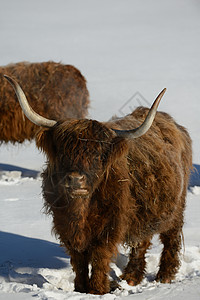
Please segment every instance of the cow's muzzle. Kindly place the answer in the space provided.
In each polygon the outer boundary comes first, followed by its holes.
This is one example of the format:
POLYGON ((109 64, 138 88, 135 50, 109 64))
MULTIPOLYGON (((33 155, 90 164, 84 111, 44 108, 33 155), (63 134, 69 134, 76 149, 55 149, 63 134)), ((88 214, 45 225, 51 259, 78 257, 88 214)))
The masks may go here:
POLYGON ((68 190, 68 192, 72 197, 79 196, 86 196, 90 193, 89 192, 86 186, 86 176, 78 173, 77 172, 73 172, 67 175, 67 176, 65 185, 68 190))

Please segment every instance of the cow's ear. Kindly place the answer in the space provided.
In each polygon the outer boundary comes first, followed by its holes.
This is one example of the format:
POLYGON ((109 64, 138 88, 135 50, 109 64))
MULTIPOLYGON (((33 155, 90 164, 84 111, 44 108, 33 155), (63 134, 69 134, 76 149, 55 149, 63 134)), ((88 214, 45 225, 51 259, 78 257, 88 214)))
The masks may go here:
POLYGON ((39 130, 36 136, 36 143, 37 147, 43 151, 51 161, 55 158, 56 154, 56 147, 54 143, 53 135, 54 133, 52 128, 41 128, 43 129, 39 130))

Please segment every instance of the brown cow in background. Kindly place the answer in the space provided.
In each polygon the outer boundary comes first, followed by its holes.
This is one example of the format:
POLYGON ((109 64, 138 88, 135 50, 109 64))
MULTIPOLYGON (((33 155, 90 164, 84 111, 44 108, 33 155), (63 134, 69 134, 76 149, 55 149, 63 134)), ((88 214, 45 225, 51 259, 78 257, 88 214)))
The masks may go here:
POLYGON ((117 245, 125 243, 131 247, 130 259, 121 277, 131 285, 137 285, 142 281, 145 271, 145 253, 154 234, 159 234, 164 247, 161 256, 159 269, 156 279, 164 283, 168 283, 174 279, 180 265, 179 254, 181 246, 181 239, 186 195, 192 159, 191 140, 185 128, 177 124, 168 114, 161 112, 156 113, 157 106, 165 90, 160 93, 150 110, 140 107, 131 114, 121 119, 103 123, 92 120, 75 120, 57 121, 44 119, 30 109, 25 96, 16 82, 8 78, 13 85, 15 89, 22 107, 28 118, 43 128, 38 133, 36 139, 37 145, 46 153, 48 160, 47 167, 43 174, 43 193, 47 213, 52 214, 54 231, 71 256, 71 263, 76 274, 75 283, 75 291, 99 294, 103 294, 110 291, 108 276, 111 259, 117 252, 117 245), (90 262, 92 266, 91 277, 89 278, 88 266, 90 262))
POLYGON ((0 67, 0 142, 22 142, 33 139, 38 128, 38 127, 27 119, 23 114, 15 94, 13 90, 3 76, 6 73, 22 83, 25 92, 30 100, 31 107, 41 115, 47 118, 58 119, 74 118, 78 119, 86 117, 89 103, 89 94, 86 85, 86 81, 85 79, 78 69, 70 65, 66 65, 49 61, 51 62, 33 63, 23 62, 9 65, 4 67, 0 67))

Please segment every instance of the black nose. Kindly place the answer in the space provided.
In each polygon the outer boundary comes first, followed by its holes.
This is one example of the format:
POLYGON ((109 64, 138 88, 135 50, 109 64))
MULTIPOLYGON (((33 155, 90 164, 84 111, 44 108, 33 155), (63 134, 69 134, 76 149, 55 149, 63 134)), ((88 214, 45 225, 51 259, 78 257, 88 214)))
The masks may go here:
POLYGON ((76 188, 84 188, 85 186, 86 180, 85 175, 82 175, 76 172, 74 172, 70 173, 67 177, 66 187, 67 185, 67 187, 76 188))

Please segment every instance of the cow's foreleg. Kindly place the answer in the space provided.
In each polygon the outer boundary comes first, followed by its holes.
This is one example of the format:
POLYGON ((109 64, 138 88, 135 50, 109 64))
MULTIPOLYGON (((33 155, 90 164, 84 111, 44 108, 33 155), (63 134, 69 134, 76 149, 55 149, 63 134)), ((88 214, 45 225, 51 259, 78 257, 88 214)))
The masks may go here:
POLYGON ((145 241, 141 243, 136 247, 132 247, 131 251, 128 264, 125 269, 121 277, 121 279, 126 280, 128 284, 134 286, 138 284, 142 281, 144 275, 146 263, 145 260, 145 255, 146 251, 150 245, 151 244, 150 241, 145 241))
POLYGON ((113 247, 97 246, 93 251, 91 257, 92 268, 92 272, 90 282, 90 290, 89 292, 93 294, 104 294, 110 292, 110 282, 108 276, 108 274, 110 270, 110 263, 115 249, 110 249, 113 247))
POLYGON ((157 281, 161 281, 163 283, 169 283, 174 279, 180 265, 179 252, 181 248, 181 230, 177 228, 172 229, 168 231, 168 232, 160 234, 160 239, 164 246, 161 257, 160 262, 160 266, 159 271, 156 278, 157 281))
POLYGON ((87 252, 84 252, 80 253, 76 251, 72 251, 71 253, 70 251, 71 258, 71 262, 73 269, 76 274, 75 281, 74 286, 75 284, 75 291, 85 293, 87 293, 89 289, 89 284, 88 265, 88 256, 87 252))

